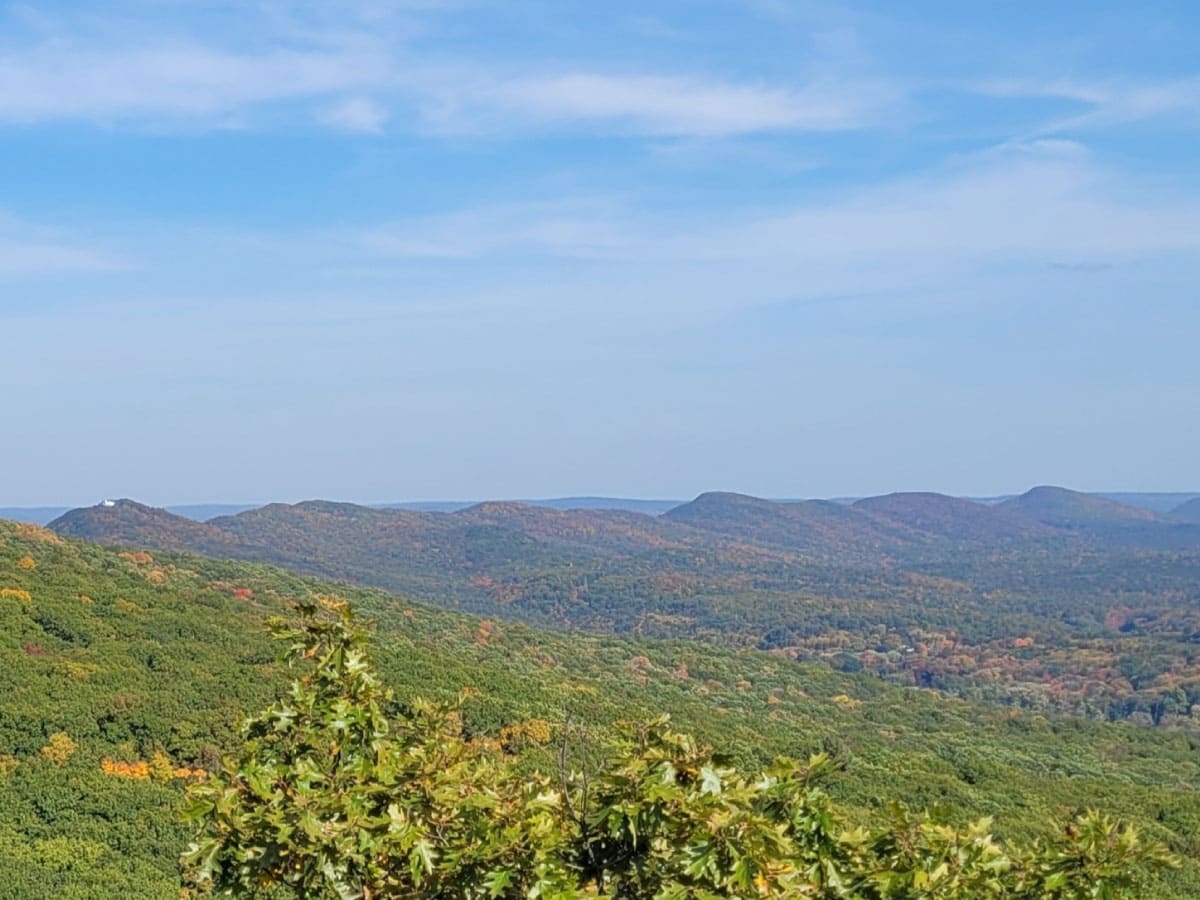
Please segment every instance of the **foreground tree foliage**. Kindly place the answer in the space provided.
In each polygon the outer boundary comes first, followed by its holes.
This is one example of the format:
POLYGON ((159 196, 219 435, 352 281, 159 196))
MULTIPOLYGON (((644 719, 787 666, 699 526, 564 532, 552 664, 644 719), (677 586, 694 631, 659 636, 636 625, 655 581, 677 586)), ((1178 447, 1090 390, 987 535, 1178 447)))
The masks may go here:
POLYGON ((624 898, 810 897, 817 898, 1113 898, 1138 896, 1142 879, 1175 862, 1162 846, 1142 842, 1136 830, 1091 811, 1066 824, 1057 840, 1015 847, 993 838, 988 818, 956 828, 939 812, 916 815, 896 805, 877 829, 847 828, 822 786, 837 766, 822 753, 804 762, 781 758, 762 774, 744 775, 687 736, 672 731, 666 718, 618 729, 619 737, 599 753, 579 728, 563 726, 556 773, 531 772, 497 742, 466 736, 457 707, 416 701, 402 708, 376 678, 367 654, 367 633, 344 602, 328 599, 300 606, 300 624, 275 623, 290 665, 305 668, 285 697, 245 724, 242 752, 209 781, 191 788, 186 815, 198 832, 183 861, 194 890, 236 896, 374 898, 567 898, 597 896, 624 898))

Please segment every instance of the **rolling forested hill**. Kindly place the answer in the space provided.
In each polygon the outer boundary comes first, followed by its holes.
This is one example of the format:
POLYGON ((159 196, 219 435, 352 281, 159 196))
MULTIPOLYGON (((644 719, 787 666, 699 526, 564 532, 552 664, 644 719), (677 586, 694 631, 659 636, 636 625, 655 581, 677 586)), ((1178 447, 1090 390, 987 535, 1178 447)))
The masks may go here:
POLYGON ((1195 498, 1176 507, 1171 513, 1174 517, 1186 522, 1200 523, 1200 498, 1195 498))
POLYGON ((536 625, 642 637, 700 639, 734 647, 770 650, 787 657, 822 662, 842 671, 873 673, 900 684, 934 688, 1005 705, 1183 728, 1200 726, 1200 524, 1060 488, 1041 487, 993 506, 929 493, 894 494, 845 504, 822 501, 774 502, 737 494, 709 493, 657 516, 615 509, 561 510, 515 503, 484 503, 449 512, 370 508, 322 501, 269 506, 199 523, 129 501, 72 511, 51 524, 61 534, 111 545, 183 551, 270 563, 304 574, 378 587, 446 607, 536 625))
MULTIPOLYGON (((994 813, 1000 835, 1028 836, 1077 809, 1096 806, 1142 824, 1148 836, 1167 841, 1185 860, 1182 870, 1165 875, 1155 897, 1194 897, 1200 890, 1200 766, 1197 739, 1185 733, 1058 718, 1027 711, 975 705, 934 693, 906 691, 871 677, 840 673, 761 652, 730 650, 704 643, 563 634, 440 610, 369 589, 339 588, 362 612, 377 620, 376 653, 383 675, 403 699, 419 694, 445 699, 468 687, 480 692, 464 711, 468 734, 498 736, 505 727, 536 720, 554 724, 566 715, 598 725, 667 710, 680 726, 728 750, 742 763, 759 765, 773 754, 831 750, 847 767, 832 789, 854 816, 869 823, 884 798, 951 805, 960 819, 994 813)), ((0 880, 10 898, 178 897, 176 859, 187 835, 175 818, 182 787, 236 743, 240 716, 265 704, 287 680, 266 637, 266 617, 286 611, 292 600, 328 593, 331 586, 262 565, 146 551, 117 552, 65 539, 34 526, 0 523, 0 880)))

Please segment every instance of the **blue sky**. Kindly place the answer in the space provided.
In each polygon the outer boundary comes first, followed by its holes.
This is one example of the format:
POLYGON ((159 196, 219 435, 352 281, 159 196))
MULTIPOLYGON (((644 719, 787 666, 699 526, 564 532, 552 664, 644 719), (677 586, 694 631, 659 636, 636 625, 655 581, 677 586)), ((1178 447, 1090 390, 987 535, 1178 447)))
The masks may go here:
POLYGON ((129 1, 0 5, 0 377, 7 428, 0 446, 0 504, 76 504, 129 495, 152 503, 327 498, 363 501, 602 494, 683 497, 714 488, 777 496, 851 495, 908 489, 997 494, 1051 481, 1084 489, 1199 490, 1200 424, 1200 5, 1188 2, 831 3, 777 0, 658 2, 206 2, 129 1))

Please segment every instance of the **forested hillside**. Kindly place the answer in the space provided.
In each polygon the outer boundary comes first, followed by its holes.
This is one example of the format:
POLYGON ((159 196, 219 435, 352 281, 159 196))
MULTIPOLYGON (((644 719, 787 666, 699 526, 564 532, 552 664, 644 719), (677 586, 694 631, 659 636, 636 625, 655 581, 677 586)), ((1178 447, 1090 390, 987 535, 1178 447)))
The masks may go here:
MULTIPOLYGON (((944 802, 957 822, 992 814, 1000 836, 1027 837, 1084 808, 1097 807, 1135 822, 1184 857, 1183 869, 1165 874, 1155 896, 1190 897, 1200 895, 1200 771, 1196 739, 1184 733, 1086 722, 970 704, 931 692, 904 691, 875 678, 843 674, 760 652, 736 652, 705 643, 568 635, 433 609, 372 590, 341 588, 358 609, 378 621, 377 656, 383 677, 404 701, 418 694, 444 701, 469 688, 477 692, 462 711, 465 733, 500 740, 535 764, 565 717, 597 726, 669 712, 678 726, 725 750, 741 765, 758 768, 779 752, 801 757, 825 749, 847 767, 829 788, 856 821, 873 822, 885 797, 921 807, 944 802)), ((293 600, 328 594, 331 586, 262 566, 146 551, 116 552, 72 541, 35 527, 0 522, 0 882, 13 898, 178 897, 177 859, 188 832, 176 817, 182 790, 240 742, 236 728, 242 714, 265 706, 287 680, 267 636, 266 617, 288 611, 293 600)))
POLYGON ((872 673, 899 684, 937 689, 1004 705, 1190 729, 1200 724, 1200 524, 1061 488, 1041 487, 993 506, 935 494, 896 494, 844 504, 822 501, 776 502, 735 494, 709 493, 658 516, 608 509, 559 510, 514 503, 486 503, 451 512, 379 509, 321 501, 273 505, 200 524, 128 501, 73 511, 51 525, 59 533, 108 544, 178 550, 266 562, 310 575, 380 587, 450 608, 543 626, 647 637, 699 639, 824 663, 842 671, 872 673))
POLYGON ((1195 523, 1200 523, 1200 498, 1195 498, 1180 505, 1172 511, 1172 515, 1176 518, 1185 521, 1195 523))

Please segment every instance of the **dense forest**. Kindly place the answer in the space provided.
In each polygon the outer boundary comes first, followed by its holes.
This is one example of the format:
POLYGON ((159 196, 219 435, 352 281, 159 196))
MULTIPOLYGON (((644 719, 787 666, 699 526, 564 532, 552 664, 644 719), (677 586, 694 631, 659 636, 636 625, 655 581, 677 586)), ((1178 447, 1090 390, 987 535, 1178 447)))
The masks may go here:
POLYGON ((1180 860, 1180 868, 1151 873, 1140 897, 1200 896, 1200 746, 1189 732, 1090 722, 1029 710, 971 703, 933 691, 908 691, 866 674, 843 673, 764 652, 675 639, 569 634, 436 609, 374 589, 339 587, 263 565, 144 550, 115 551, 69 540, 34 526, 2 523, 0 538, 0 879, 12 897, 178 897, 180 888, 179 856, 193 832, 179 817, 186 785, 200 783, 243 744, 240 721, 281 697, 290 677, 268 635, 267 620, 336 590, 376 624, 375 653, 381 679, 395 691, 396 716, 419 696, 444 704, 467 692, 459 713, 463 739, 498 744, 526 771, 549 771, 562 732, 580 726, 603 738, 616 722, 672 715, 673 727, 721 750, 731 765, 749 772, 765 769, 780 754, 802 760, 824 752, 840 771, 824 787, 846 824, 877 832, 893 801, 940 810, 950 828, 990 815, 995 839, 1019 845, 1060 834, 1063 823, 1093 807, 1134 824, 1148 843, 1162 841, 1180 860))
POLYGON ((982 897, 1030 900, 1130 897, 1151 888, 1154 873, 1179 862, 1162 844, 1144 842, 1137 828, 1089 810, 1064 823, 1060 834, 1025 845, 997 840, 986 817, 958 828, 939 812, 916 814, 896 803, 870 827, 848 827, 823 787, 836 765, 825 751, 803 761, 781 755, 760 773, 741 773, 718 753, 670 727, 669 717, 618 726, 615 739, 599 740, 583 723, 564 723, 551 776, 527 768, 519 745, 551 745, 553 726, 537 720, 510 726, 494 738, 465 734, 459 706, 413 699, 401 707, 373 670, 366 634, 346 600, 326 596, 298 606, 299 621, 273 620, 273 628, 297 674, 284 697, 245 724, 243 748, 213 778, 189 789, 186 817, 198 830, 184 857, 187 879, 198 890, 236 895, 352 898, 421 897, 437 900, 610 897, 631 900, 702 898, 824 898, 828 900, 965 900, 982 897))
POLYGON ((774 502, 733 494, 707 494, 658 516, 619 510, 558 510, 511 503, 485 503, 450 513, 372 508, 324 502, 269 506, 200 523, 128 501, 74 511, 50 526, 62 534, 125 547, 147 547, 263 561, 306 574, 384 588, 446 607, 528 624, 640 637, 697 639, 750 648, 1012 707, 1183 729, 1200 728, 1200 530, 1186 504, 1175 513, 1159 513, 1059 488, 1039 488, 992 506, 935 494, 894 494, 845 505, 826 501, 774 502))

